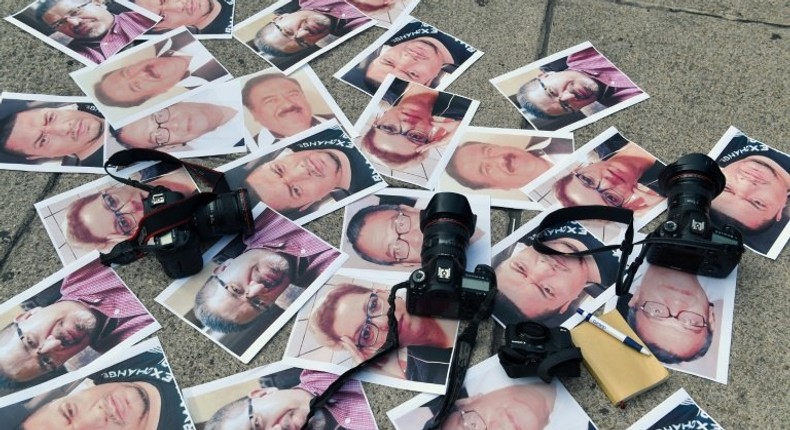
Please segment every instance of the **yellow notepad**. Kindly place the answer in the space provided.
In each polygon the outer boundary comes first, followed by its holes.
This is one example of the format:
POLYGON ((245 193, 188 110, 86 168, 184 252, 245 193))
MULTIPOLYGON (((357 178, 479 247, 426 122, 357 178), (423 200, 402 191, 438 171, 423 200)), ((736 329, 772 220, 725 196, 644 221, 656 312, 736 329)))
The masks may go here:
MULTIPOLYGON (((573 341, 577 347, 581 348, 585 365, 612 403, 616 405, 627 400, 660 384, 669 377, 669 371, 653 356, 646 356, 625 345, 618 340, 588 322, 582 322, 571 331, 573 341)), ((614 310, 599 317, 605 323, 643 344, 621 315, 614 310)))

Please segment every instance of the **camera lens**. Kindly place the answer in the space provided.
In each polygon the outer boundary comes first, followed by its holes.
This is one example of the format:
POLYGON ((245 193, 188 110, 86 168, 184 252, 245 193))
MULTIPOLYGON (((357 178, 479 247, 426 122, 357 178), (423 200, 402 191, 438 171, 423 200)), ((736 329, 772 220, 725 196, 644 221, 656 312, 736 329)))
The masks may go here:
POLYGON ((246 189, 240 189, 233 192, 220 194, 212 201, 196 210, 193 219, 197 230, 200 237, 206 238, 229 234, 242 233, 246 235, 251 234, 254 228, 249 197, 246 189))
POLYGON ((709 157, 703 154, 691 153, 683 156, 673 163, 665 167, 659 175, 659 182, 661 189, 667 198, 669 216, 672 220, 672 212, 701 211, 708 215, 712 200, 724 190, 726 179, 718 165, 709 157))
POLYGON ((543 344, 549 339, 549 331, 548 327, 540 323, 529 321, 523 321, 525 322, 518 323, 516 327, 516 335, 521 340, 533 344, 543 344))
POLYGON ((452 258, 457 264, 462 273, 466 265, 466 250, 476 225, 476 216, 472 211, 468 201, 465 197, 457 193, 441 192, 434 195, 425 210, 421 211, 420 227, 423 233, 423 244, 421 254, 422 261, 425 266, 439 256, 446 256, 452 258))

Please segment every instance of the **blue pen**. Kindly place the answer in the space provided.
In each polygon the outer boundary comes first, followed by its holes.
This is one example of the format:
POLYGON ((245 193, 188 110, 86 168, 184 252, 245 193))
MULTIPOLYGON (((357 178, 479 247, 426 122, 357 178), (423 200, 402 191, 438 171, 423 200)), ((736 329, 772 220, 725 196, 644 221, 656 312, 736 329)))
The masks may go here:
POLYGON ((620 341, 626 345, 647 356, 651 356, 652 355, 649 350, 641 345, 633 339, 624 334, 597 318, 592 313, 583 311, 581 308, 577 308, 576 312, 584 317, 584 319, 620 341))

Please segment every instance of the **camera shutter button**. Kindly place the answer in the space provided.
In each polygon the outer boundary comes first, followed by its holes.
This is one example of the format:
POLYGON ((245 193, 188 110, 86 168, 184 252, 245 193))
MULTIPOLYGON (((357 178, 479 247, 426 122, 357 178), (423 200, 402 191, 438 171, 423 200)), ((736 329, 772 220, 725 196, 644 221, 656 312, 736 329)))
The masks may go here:
POLYGON ((663 223, 663 228, 666 232, 670 233, 674 233, 677 229, 678 227, 677 223, 671 220, 668 220, 663 223))

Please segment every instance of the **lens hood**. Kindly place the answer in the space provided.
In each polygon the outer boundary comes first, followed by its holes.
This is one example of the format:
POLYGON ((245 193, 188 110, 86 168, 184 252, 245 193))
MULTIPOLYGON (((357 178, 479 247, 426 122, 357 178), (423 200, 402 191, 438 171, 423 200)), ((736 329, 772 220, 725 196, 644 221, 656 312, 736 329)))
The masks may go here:
POLYGON ((704 154, 698 153, 691 153, 684 155, 674 162, 664 168, 659 175, 659 180, 660 188, 665 192, 671 189, 680 182, 686 180, 706 183, 709 187, 712 197, 719 195, 725 187, 726 179, 721 170, 714 160, 704 154))

